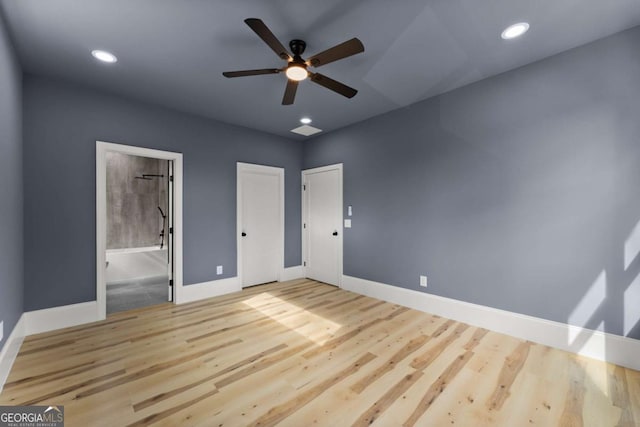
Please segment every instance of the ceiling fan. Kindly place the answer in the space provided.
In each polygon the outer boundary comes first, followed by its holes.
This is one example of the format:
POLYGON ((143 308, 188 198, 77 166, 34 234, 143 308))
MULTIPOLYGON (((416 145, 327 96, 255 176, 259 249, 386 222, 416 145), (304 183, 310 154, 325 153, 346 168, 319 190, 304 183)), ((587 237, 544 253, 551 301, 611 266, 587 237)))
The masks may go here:
POLYGON ((351 39, 310 57, 306 61, 301 57, 306 47, 305 41, 297 39, 291 40, 289 44, 292 56, 261 19, 249 18, 244 21, 281 59, 285 60, 289 63, 284 68, 274 68, 223 72, 224 76, 229 78, 268 74, 277 74, 284 71, 287 77, 287 82, 282 104, 287 105, 293 104, 299 82, 308 78, 313 82, 344 96, 350 99, 357 94, 357 90, 350 87, 319 73, 310 72, 309 67, 318 67, 359 53, 364 51, 364 47, 361 41, 355 37, 351 39))

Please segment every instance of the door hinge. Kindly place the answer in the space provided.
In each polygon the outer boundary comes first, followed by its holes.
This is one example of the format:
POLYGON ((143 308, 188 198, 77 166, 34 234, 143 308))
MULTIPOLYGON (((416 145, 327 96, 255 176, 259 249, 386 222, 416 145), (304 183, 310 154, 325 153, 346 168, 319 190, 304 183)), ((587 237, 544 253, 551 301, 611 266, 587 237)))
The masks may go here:
POLYGON ((173 279, 169 280, 169 286, 172 287, 173 287, 173 279))
POLYGON ((173 227, 170 227, 169 230, 169 234, 173 234, 173 227))
POLYGON ((306 191, 306 185, 303 185, 303 191, 306 191))
POLYGON ((169 177, 169 181, 172 182, 174 181, 174 177, 172 175, 169 177))
POLYGON ((306 266, 306 262, 303 262, 303 266, 307 267, 306 266))
POLYGON ((304 223, 303 226, 303 228, 307 229, 306 228, 306 223, 304 223))

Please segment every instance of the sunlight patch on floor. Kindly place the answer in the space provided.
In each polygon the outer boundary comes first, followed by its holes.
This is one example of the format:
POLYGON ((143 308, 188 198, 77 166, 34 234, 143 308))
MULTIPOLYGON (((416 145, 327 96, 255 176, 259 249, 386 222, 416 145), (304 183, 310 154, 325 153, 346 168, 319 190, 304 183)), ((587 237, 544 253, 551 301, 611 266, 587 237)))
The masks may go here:
POLYGON ((304 309, 278 297, 272 295, 268 293, 262 293, 244 301, 244 303, 274 320, 289 329, 293 330, 304 337, 319 345, 324 344, 343 326, 339 324, 304 309), (294 312, 300 312, 294 316, 279 314, 275 314, 283 311, 286 310, 287 314, 294 312))

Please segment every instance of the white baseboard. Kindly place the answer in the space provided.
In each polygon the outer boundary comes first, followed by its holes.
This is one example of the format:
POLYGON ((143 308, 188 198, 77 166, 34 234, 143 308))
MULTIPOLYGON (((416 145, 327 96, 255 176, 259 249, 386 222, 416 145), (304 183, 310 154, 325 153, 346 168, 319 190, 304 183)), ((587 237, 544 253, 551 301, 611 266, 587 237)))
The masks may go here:
POLYGON ((24 313, 19 319, 5 343, 0 352, 0 392, 1 392, 7 379, 25 336, 25 317, 24 313))
POLYGON ((32 311, 24 313, 25 323, 25 335, 31 335, 41 333, 63 328, 70 327, 92 322, 98 321, 98 309, 96 301, 87 302, 32 311))
POLYGON ((230 293, 242 291, 242 286, 238 277, 233 277, 231 278, 217 280, 195 284, 182 286, 177 296, 176 301, 177 304, 181 304, 200 300, 214 297, 230 293))
POLYGON ((305 277, 305 272, 303 266, 296 266, 290 267, 285 268, 281 271, 280 278, 281 282, 303 278, 305 277))
POLYGON ((429 294, 344 275, 342 285, 343 289, 458 321, 515 337, 634 369, 640 371, 640 340, 615 335, 521 314, 429 294))

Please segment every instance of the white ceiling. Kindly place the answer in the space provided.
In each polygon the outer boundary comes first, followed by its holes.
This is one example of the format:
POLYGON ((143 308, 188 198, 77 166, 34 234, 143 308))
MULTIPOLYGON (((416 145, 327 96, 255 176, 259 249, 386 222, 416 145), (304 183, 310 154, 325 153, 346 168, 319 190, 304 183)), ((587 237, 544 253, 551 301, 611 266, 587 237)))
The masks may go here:
POLYGON ((303 115, 313 117, 313 125, 327 132, 529 63, 640 24, 640 0, 326 0, 322 1, 286 0, 0 0, 19 57, 26 72, 57 77, 222 121, 296 139, 306 139, 289 132, 303 115), (306 57, 356 36, 365 46, 364 53, 325 66, 317 70, 360 91, 351 101, 307 80, 300 85, 294 106, 281 106, 286 79, 283 74, 228 79, 222 76, 222 71, 262 68, 281 68, 284 64, 242 20, 250 17, 261 18, 286 47, 293 37, 307 41, 306 57), (521 39, 506 41, 499 37, 506 25, 528 20, 531 30, 521 39), (117 54, 119 61, 113 65, 98 64, 89 53, 98 47, 117 54))

